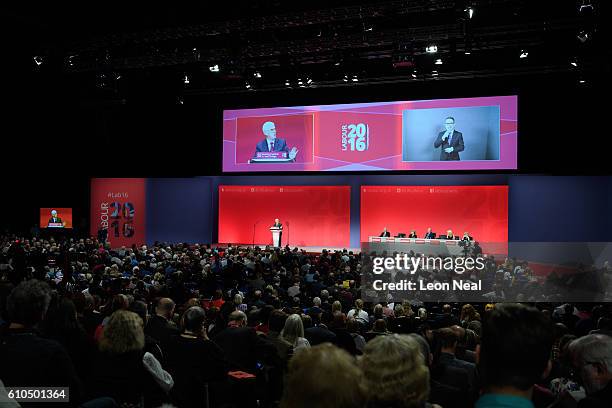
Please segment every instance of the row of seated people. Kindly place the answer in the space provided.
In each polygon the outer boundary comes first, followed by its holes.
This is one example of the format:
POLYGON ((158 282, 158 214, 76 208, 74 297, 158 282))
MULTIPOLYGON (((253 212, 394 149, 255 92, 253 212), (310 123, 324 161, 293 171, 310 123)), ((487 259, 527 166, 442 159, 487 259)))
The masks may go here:
MULTIPOLYGON (((473 237, 469 235, 467 231, 461 236, 455 235, 451 229, 447 230, 446 234, 441 235, 437 236, 437 233, 432 231, 432 228, 428 228, 426 232, 421 238, 428 239, 432 239, 455 240, 459 240, 472 241, 473 237)), ((406 235, 406 234, 402 232, 398 232, 395 237, 400 238, 420 238, 415 230, 411 230, 410 234, 406 235)), ((383 230, 379 236, 382 237, 391 237, 391 232, 387 230, 387 227, 384 227, 383 230)))

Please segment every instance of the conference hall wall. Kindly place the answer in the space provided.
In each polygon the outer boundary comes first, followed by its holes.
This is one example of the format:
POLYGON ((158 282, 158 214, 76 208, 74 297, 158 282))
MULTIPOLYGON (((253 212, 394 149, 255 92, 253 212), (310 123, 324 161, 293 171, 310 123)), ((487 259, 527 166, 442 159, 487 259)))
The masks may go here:
MULTIPOLYGON (((277 176, 238 176, 150 179, 93 179, 91 183, 90 224, 91 233, 95 235, 102 222, 106 222, 114 244, 128 245, 145 242, 150 244, 156 241, 213 243, 219 241, 219 186, 349 186, 349 247, 359 247, 361 237, 361 188, 369 186, 508 186, 508 241, 597 241, 606 242, 610 240, 609 233, 612 227, 612 181, 612 177, 563 177, 520 175, 456 175, 373 175, 277 176), (111 203, 121 203, 115 219, 110 217, 118 206, 111 203), (125 210, 125 202, 131 202, 133 206, 125 210), (124 223, 134 224, 125 228, 124 223)), ((262 225, 270 225, 276 213, 283 219, 282 208, 271 202, 269 208, 274 211, 262 215, 262 225)), ((244 231, 253 231, 253 225, 245 222, 244 231)), ((290 226, 290 235, 297 237, 297 229, 290 226)), ((376 233, 380 227, 377 223, 371 230, 376 233)), ((290 214, 290 222, 296 219, 290 214)), ((264 227, 260 233, 266 234, 264 227)))

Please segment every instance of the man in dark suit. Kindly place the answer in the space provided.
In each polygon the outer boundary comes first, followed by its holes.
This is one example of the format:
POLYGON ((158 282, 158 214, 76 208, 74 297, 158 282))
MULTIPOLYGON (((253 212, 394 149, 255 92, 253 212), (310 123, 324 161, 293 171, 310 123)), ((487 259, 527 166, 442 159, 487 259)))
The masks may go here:
POLYGON ((279 247, 281 242, 282 244, 282 231, 283 227, 282 224, 278 218, 276 218, 272 227, 278 228, 280 229, 279 234, 279 247))
POLYGON ((380 237, 390 237, 391 235, 389 231, 388 232, 386 227, 384 227, 383 231, 380 235, 380 237))
POLYGON ((52 210, 51 213, 51 217, 48 222, 48 224, 55 223, 59 223, 63 225, 63 223, 62 219, 58 217, 57 212, 56 210, 52 210))
POLYGON ((262 125, 262 130, 266 138, 258 143, 256 146, 255 157, 258 152, 284 152, 288 153, 288 157, 292 160, 294 160, 297 154, 298 150, 295 146, 290 150, 287 145, 285 140, 276 137, 276 128, 274 122, 267 121, 262 125))
POLYGON ((464 151, 464 145, 462 133, 455 130, 455 120, 452 116, 445 119, 445 131, 439 133, 434 143, 434 148, 441 148, 440 161, 459 161, 460 159, 459 152, 464 151))
POLYGON ((144 329, 145 334, 156 340, 162 344, 162 350, 164 345, 172 335, 179 334, 179 330, 172 320, 174 314, 175 304, 173 300, 169 298, 161 298, 158 302, 155 311, 155 315, 149 318, 144 329))
POLYGON ((412 230, 409 235, 408 238, 418 238, 418 237, 415 230, 412 230))
POLYGON ((436 233, 432 232, 432 231, 431 227, 429 227, 424 237, 426 239, 434 239, 436 237, 436 233))
POLYGON ((247 327, 247 318, 245 313, 240 311, 234 311, 229 316, 228 327, 219 332, 212 340, 223 350, 228 361, 231 369, 244 371, 254 374, 257 372, 257 363, 278 363, 278 355, 275 345, 265 340, 265 338, 256 334, 255 330, 251 327, 247 327))

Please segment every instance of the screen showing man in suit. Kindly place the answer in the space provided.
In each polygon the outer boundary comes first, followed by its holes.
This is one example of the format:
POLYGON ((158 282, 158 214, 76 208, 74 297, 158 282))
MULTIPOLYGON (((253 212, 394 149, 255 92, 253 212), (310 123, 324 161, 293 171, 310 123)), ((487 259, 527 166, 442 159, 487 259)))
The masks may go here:
POLYGON ((275 122, 267 121, 262 126, 262 131, 266 138, 257 143, 254 157, 256 157, 258 152, 284 152, 288 153, 289 159, 294 160, 299 150, 294 146, 291 150, 287 145, 286 140, 281 138, 277 138, 277 132, 275 122))
POLYGON ((445 130, 439 133, 438 134, 434 143, 434 148, 440 148, 440 161, 460 160, 460 156, 459 153, 465 149, 462 133, 455 130, 455 118, 450 116, 445 118, 444 123, 445 130))
POLYGON ((40 208, 39 224, 41 228, 62 229, 72 229, 72 208, 56 208, 40 208))

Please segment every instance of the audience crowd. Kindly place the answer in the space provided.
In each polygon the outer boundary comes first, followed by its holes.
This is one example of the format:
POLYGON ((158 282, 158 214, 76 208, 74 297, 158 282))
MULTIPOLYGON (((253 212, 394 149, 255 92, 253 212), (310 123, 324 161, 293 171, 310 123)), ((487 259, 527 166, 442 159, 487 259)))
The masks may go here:
MULTIPOLYGON (((32 406, 29 402, 10 400, 10 387, 69 387, 70 403, 57 406, 110 407, 359 407, 363 408, 462 407, 612 407, 612 307, 604 303, 495 303, 503 300, 501 285, 488 303, 436 302, 431 299, 413 299, 409 301, 364 302, 359 291, 362 256, 345 250, 314 254, 298 249, 226 247, 180 244, 114 248, 95 239, 47 239, 0 236, 0 406, 32 406)), ((528 274, 527 265, 513 259, 494 266, 511 275, 506 290, 528 274)))

